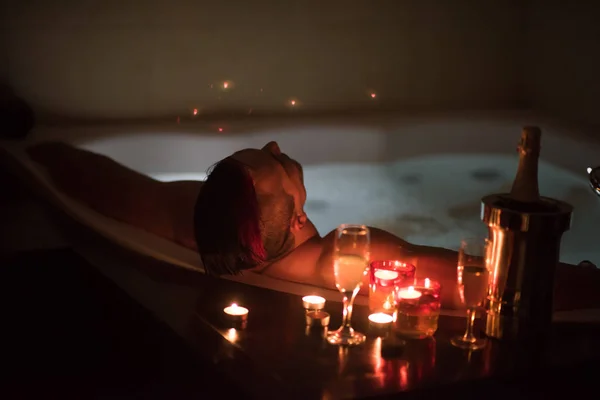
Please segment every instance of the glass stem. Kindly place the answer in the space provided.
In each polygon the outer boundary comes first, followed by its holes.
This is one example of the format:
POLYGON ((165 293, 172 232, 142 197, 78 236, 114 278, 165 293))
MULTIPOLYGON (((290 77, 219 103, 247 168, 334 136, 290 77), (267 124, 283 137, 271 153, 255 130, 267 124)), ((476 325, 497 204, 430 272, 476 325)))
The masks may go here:
POLYGON ((476 316, 476 309, 474 308, 469 307, 467 310, 467 327, 465 333, 463 337, 463 340, 467 342, 475 342, 476 338, 473 334, 473 329, 474 323, 476 316))
POLYGON ((351 322, 353 308, 353 304, 355 297, 359 290, 355 290, 349 299, 345 292, 344 294, 343 301, 343 316, 342 325, 341 329, 344 334, 351 334, 352 331, 351 322))

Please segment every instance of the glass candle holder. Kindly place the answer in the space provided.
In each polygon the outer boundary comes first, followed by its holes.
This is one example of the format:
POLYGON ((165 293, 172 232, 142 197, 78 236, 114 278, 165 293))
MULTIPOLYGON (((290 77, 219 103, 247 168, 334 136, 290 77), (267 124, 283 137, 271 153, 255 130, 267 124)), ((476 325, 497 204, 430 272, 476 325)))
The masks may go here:
POLYGON ((391 315, 395 314, 396 308, 396 298, 395 293, 398 287, 402 286, 407 282, 414 282, 415 267, 414 265, 396 260, 384 260, 382 261, 375 261, 370 264, 369 307, 371 313, 386 313, 391 315))
POLYGON ((409 285, 404 285, 398 288, 396 295, 397 313, 395 329, 396 333, 404 337, 421 339, 433 336, 437 330, 441 304, 440 300, 441 286, 439 282, 426 278, 424 279, 416 279, 409 285))

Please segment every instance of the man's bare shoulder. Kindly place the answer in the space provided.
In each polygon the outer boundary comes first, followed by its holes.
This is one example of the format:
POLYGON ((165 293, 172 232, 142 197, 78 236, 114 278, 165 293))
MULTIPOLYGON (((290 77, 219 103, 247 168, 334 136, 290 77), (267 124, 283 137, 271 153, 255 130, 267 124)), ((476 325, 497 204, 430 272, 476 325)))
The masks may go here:
MULTIPOLYGON (((406 255, 408 253, 416 252, 419 246, 416 246, 398 237, 391 233, 381 229, 372 227, 369 227, 371 238, 371 259, 391 259, 406 255)), ((322 240, 322 253, 321 258, 328 261, 330 258, 334 248, 336 233, 336 229, 324 236, 322 240)))

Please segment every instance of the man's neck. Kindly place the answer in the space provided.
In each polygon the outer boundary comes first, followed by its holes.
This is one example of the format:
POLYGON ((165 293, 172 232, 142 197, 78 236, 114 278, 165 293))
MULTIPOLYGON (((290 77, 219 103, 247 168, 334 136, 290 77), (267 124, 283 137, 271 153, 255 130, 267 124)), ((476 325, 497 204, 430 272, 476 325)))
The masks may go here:
POLYGON ((314 225, 308 220, 302 229, 294 234, 294 248, 290 251, 278 258, 265 265, 255 268, 254 272, 262 273, 282 279, 304 283, 314 283, 315 278, 314 276, 316 264, 320 254, 322 239, 314 225))
POLYGON ((303 228, 295 234, 294 239, 295 244, 295 248, 297 248, 306 242, 316 237, 320 237, 319 233, 314 225, 311 221, 307 219, 307 221, 303 228))

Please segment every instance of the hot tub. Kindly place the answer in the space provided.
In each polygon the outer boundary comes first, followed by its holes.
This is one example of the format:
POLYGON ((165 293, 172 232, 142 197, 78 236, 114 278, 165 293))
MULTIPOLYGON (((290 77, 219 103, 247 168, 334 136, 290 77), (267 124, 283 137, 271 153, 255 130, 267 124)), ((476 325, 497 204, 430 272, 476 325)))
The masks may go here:
POLYGON ((595 238, 599 235, 600 205, 587 186, 586 167, 598 161, 600 145, 586 138, 583 132, 565 127, 547 119, 524 113, 497 112, 473 114, 432 115, 415 117, 387 116, 360 118, 266 121, 247 121, 234 123, 182 124, 37 130, 33 140, 56 138, 70 141, 79 146, 111 157, 127 166, 163 181, 204 179, 206 170, 217 161, 237 150, 248 147, 260 147, 272 139, 278 141, 282 150, 303 164, 308 198, 305 209, 321 234, 327 233, 341 223, 356 222, 383 228, 413 243, 456 248, 461 238, 485 233, 485 227, 480 220, 480 198, 486 194, 509 191, 517 166, 516 147, 522 125, 535 124, 543 128, 542 151, 539 172, 539 186, 542 194, 569 202, 575 207, 572 228, 563 238, 560 261, 576 264, 585 259, 600 264, 600 249, 595 238))

